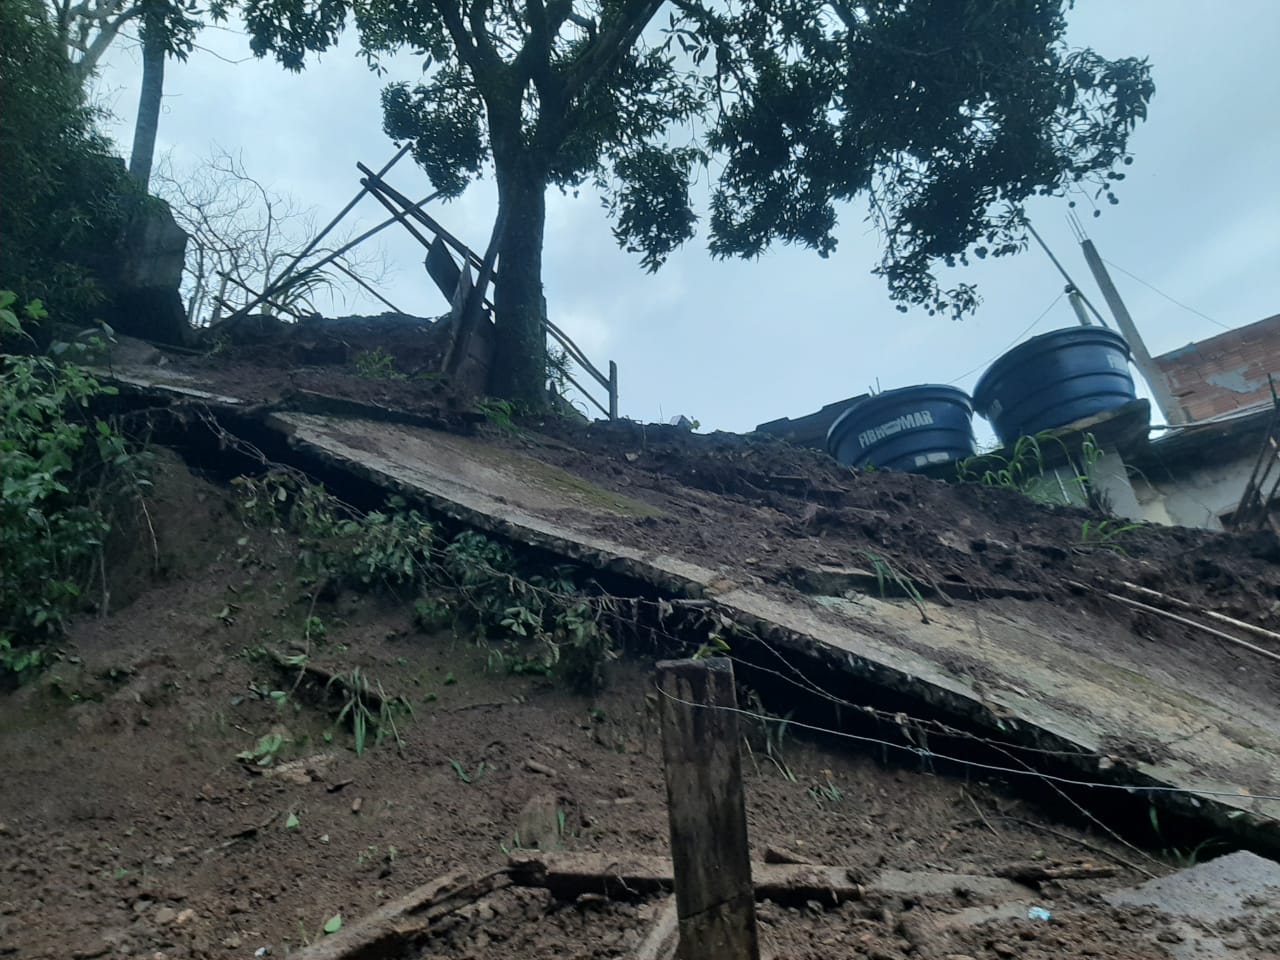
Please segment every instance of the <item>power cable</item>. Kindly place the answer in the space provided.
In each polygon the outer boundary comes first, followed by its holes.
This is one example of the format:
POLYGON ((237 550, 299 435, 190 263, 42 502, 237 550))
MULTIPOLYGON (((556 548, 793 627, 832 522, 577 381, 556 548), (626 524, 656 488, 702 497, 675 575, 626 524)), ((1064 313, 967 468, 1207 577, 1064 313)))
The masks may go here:
POLYGON ((965 379, 974 373, 985 368, 1018 343, 1041 322, 1066 294, 1064 290, 1037 316, 1035 320, 1024 329, 1003 349, 993 357, 952 380, 946 381, 947 385, 954 385, 965 379))
POLYGON ((1113 262, 1103 258, 1106 264, 1146 287, 1175 305, 1226 330, 1233 330, 1234 328, 1172 297, 1154 285, 1113 262))

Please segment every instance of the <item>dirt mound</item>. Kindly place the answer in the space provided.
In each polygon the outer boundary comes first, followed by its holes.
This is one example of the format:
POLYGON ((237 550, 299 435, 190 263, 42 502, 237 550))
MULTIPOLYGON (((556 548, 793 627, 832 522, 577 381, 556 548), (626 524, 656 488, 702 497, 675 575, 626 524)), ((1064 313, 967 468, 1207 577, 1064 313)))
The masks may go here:
MULTIPOLYGON (((130 606, 74 623, 55 663, 40 680, 0 699, 0 749, 10 773, 0 799, 0 952, 30 958, 136 956, 244 958, 264 948, 277 957, 322 936, 322 924, 339 913, 347 924, 417 884, 460 867, 485 872, 505 863, 504 850, 529 841, 529 811, 554 810, 543 842, 579 851, 665 854, 667 830, 660 744, 646 666, 621 664, 605 694, 586 700, 540 679, 494 672, 486 650, 456 636, 415 633, 404 598, 344 594, 312 605, 297 581, 295 541, 234 522, 223 490, 172 468, 151 513, 162 556, 183 532, 200 531, 183 564, 170 564, 130 606), (400 728, 402 750, 389 737, 357 756, 351 730, 268 655, 298 642, 307 632, 314 663, 338 675, 359 669, 414 706, 400 728)), ((762 761, 746 770, 749 817, 757 857, 772 844, 861 870, 940 870, 989 875, 1005 863, 1119 855, 1113 879, 1052 882, 1027 895, 1053 910, 1088 909, 1098 891, 1141 878, 1120 863, 1141 855, 1047 820, 994 784, 960 782, 791 739, 772 744, 790 775, 763 760, 758 730, 750 730, 762 761)), ((426 953, 436 957, 616 957, 641 939, 652 914, 639 902, 557 904, 543 894, 507 892, 440 926, 426 953)), ((897 897, 836 910, 765 908, 763 934, 778 956, 903 958, 914 950, 910 919, 957 907, 952 898, 897 897)), ((1106 939, 1052 928, 1007 932, 1032 956, 1147 957, 1152 927, 1113 923, 1106 939)), ((1007 955, 1002 947, 977 942, 963 952, 982 958, 1007 955)))
MULTIPOLYGON (((627 538, 666 552, 676 549, 738 578, 803 588, 804 571, 819 566, 893 568, 929 597, 1063 597, 1072 582, 1126 581, 1171 594, 1185 602, 1267 627, 1280 628, 1280 539, 1269 530, 1245 537, 1192 529, 1133 525, 1078 508, 1041 506, 1014 490, 887 472, 860 472, 841 467, 823 453, 759 435, 698 434, 676 427, 623 421, 582 424, 562 419, 521 424, 521 432, 492 431, 492 443, 515 447, 606 488, 660 507, 662 517, 621 519, 627 538)), ((317 398, 348 400, 394 417, 398 411, 445 429, 471 431, 479 418, 429 371, 438 369, 445 325, 389 316, 254 327, 250 317, 221 350, 200 358, 170 358, 172 363, 243 399, 316 410, 317 398)), ((607 522, 597 528, 604 535, 621 532, 607 522)))
MULTIPOLYGON (((1041 506, 1015 490, 970 483, 947 483, 913 474, 856 471, 841 467, 825 454, 766 437, 729 434, 697 435, 675 427, 619 423, 584 426, 547 422, 522 441, 539 458, 661 508, 665 516, 656 520, 619 521, 633 527, 661 523, 661 534, 652 536, 655 548, 681 547, 695 558, 773 583, 797 583, 797 569, 827 565, 866 567, 878 557, 914 580, 924 594, 984 597, 1041 595, 1053 599, 1070 590, 1066 582, 1130 581, 1209 609, 1269 627, 1280 627, 1280 538, 1268 530, 1245 537, 1187 528, 1131 525, 1079 508, 1041 506)), ((522 443, 497 436, 495 442, 522 443)), ((633 528, 628 537, 645 536, 633 528)))

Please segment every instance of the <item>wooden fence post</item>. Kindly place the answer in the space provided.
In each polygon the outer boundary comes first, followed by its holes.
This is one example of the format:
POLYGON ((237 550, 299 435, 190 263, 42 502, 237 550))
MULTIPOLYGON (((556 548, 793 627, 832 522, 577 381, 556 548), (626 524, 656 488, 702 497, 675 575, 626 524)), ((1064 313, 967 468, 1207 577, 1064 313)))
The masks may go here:
POLYGON ((759 960, 759 955, 741 769, 739 724, 731 661, 723 658, 658 662, 664 767, 668 795, 671 844, 678 915, 680 960, 759 960))

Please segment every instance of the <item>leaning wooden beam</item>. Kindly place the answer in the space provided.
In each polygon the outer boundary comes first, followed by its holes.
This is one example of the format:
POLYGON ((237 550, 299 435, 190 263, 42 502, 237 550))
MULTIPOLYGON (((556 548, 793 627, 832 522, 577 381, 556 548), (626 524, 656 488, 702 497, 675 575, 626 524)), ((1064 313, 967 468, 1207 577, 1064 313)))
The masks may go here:
POLYGON ((1258 625, 1237 619, 1215 611, 1202 608, 1179 598, 1124 580, 1115 581, 1099 580, 1106 585, 1117 585, 1137 595, 1147 597, 1159 603, 1202 615, 1217 622, 1252 634, 1265 639, 1280 642, 1280 633, 1265 628, 1258 625))
POLYGON ((1109 591, 1068 580, 1067 585, 1087 591, 1091 590, 1099 595, 1123 604, 1199 630, 1204 633, 1226 642, 1249 650, 1258 655, 1280 662, 1280 654, 1268 650, 1207 625, 1160 608, 1109 591))
MULTIPOLYGON (((671 859, 654 856, 628 856, 612 858, 601 853, 513 851, 509 859, 511 879, 516 885, 546 888, 559 899, 572 901, 583 894, 599 894, 613 897, 650 895, 671 890, 674 882, 673 865, 671 859)), ((756 898, 783 903, 803 903, 809 900, 834 903, 861 898, 867 889, 857 880, 858 873, 848 868, 807 864, 784 864, 754 863, 751 868, 756 898)))
POLYGON ((381 960, 398 954, 426 935, 432 923, 508 883, 504 870, 477 877, 459 871, 434 880, 387 904, 362 919, 296 954, 297 960, 381 960))
MULTIPOLYGON (((288 276, 298 265, 359 202, 367 192, 367 188, 363 187, 331 220, 323 229, 313 236, 300 252, 292 259, 273 281, 268 275, 262 296, 263 300, 272 293, 274 289, 280 285, 282 279, 288 276)), ((377 172, 379 177, 384 176, 408 153, 412 145, 407 143, 398 149, 395 155, 377 172)))

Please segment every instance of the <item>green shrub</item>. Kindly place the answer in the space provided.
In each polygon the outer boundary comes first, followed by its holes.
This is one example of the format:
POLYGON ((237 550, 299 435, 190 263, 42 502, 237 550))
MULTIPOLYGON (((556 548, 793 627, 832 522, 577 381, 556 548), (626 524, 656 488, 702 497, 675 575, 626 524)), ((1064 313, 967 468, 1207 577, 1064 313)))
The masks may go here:
MULTIPOLYGON (((16 671, 39 664, 38 655, 20 649, 60 629, 66 613, 77 604, 83 581, 110 527, 110 506, 123 490, 144 484, 141 460, 111 424, 90 412, 91 402, 116 390, 100 383, 73 358, 95 344, 54 345, 63 359, 34 355, 0 354, 0 557, 0 665, 16 671)), ((16 295, 9 291, 0 291, 0 328, 8 337, 24 337, 23 322, 14 310, 16 295)), ((37 301, 24 307, 24 319, 33 325, 45 319, 44 307, 37 301)))

